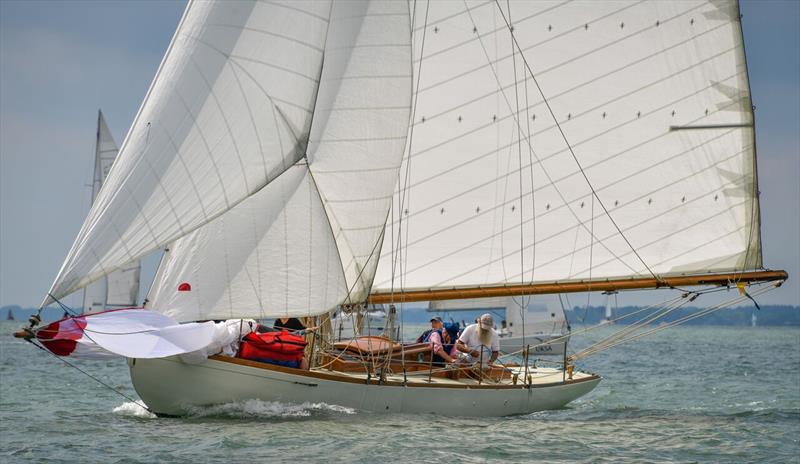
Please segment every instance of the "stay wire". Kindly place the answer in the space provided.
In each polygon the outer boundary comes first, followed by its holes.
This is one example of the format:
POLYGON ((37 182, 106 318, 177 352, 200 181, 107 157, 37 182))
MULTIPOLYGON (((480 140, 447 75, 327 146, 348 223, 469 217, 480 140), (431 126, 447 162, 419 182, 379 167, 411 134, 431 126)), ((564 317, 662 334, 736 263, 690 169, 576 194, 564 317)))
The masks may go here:
POLYGON ((33 342, 32 340, 28 340, 32 345, 52 356, 68 366, 73 368, 90 378, 111 391, 133 403, 141 407, 154 415, 156 413, 144 404, 130 396, 114 388, 100 379, 61 357, 53 353, 37 343, 33 342))
MULTIPOLYGON (((524 54, 521 47, 513 34, 510 35, 517 48, 520 52, 523 62, 539 92, 543 101, 567 147, 574 160, 591 191, 594 198, 596 198, 605 213, 620 235, 639 260, 656 281, 661 282, 661 280, 647 264, 638 252, 623 233, 621 229, 613 218, 608 210, 600 199, 577 157, 562 128, 552 108, 532 70, 524 54)), ((511 25, 500 7, 499 0, 495 0, 498 9, 509 30, 511 30, 511 25)))

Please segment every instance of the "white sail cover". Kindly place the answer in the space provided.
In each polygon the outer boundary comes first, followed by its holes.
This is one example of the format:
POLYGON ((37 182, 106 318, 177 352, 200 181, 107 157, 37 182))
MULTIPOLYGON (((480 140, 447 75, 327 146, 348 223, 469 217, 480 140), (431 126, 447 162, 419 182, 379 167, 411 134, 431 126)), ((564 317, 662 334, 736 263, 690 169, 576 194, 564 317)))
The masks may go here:
POLYGON ((213 322, 186 324, 180 324, 167 316, 155 312, 138 309, 126 309, 73 317, 54 322, 39 329, 36 334, 37 341, 50 351, 60 356, 70 356, 91 359, 101 359, 116 356, 122 356, 132 358, 158 358, 195 352, 203 350, 208 346, 218 346, 219 332, 213 322))
MULTIPOLYGON (((124 266, 117 271, 93 282, 84 289, 83 313, 96 313, 112 307, 131 307, 136 305, 138 295, 140 279, 140 262, 137 260, 124 266)), ((118 148, 108 127, 102 112, 99 110, 96 140, 95 162, 92 187, 92 201, 93 203, 113 164, 118 152, 118 148)))
POLYGON ((146 97, 103 186, 49 293, 57 299, 197 229, 264 187, 305 154, 320 77, 330 2, 312 1, 282 1, 190 2, 146 97))
POLYGON ((380 243, 406 141, 411 101, 411 58, 409 13, 405 2, 336 1, 330 9, 330 24, 324 44, 324 64, 305 158, 270 184, 210 223, 173 243, 160 266, 147 306, 181 321, 243 317, 305 316, 327 312, 342 303, 365 299, 375 270, 380 243))
POLYGON ((519 283, 729 271, 761 267, 761 258, 752 112, 737 3, 725 0, 667 1, 501 1, 414 2, 415 109, 410 150, 401 172, 373 289, 376 293, 415 289, 491 286, 519 283))

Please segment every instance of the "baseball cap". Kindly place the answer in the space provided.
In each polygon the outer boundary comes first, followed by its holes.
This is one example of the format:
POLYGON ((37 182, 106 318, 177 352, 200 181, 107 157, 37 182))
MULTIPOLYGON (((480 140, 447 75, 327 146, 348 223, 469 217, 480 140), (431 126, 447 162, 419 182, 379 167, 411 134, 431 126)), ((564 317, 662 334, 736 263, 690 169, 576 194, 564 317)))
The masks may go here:
POLYGON ((493 319, 491 315, 487 313, 480 316, 479 321, 482 328, 487 329, 492 329, 494 325, 493 319))
POLYGON ((442 318, 438 316, 436 316, 432 318, 431 317, 430 322, 436 321, 441 322, 442 322, 442 318))

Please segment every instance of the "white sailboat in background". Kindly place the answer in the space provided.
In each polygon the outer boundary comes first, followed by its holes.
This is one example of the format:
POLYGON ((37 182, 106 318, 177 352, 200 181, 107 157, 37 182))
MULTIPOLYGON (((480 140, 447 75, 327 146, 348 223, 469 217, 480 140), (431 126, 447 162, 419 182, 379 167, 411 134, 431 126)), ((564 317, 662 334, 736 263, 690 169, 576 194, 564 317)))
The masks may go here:
MULTIPOLYGON (((429 346, 406 345, 375 337, 332 345, 330 331, 310 340, 310 370, 292 369, 229 356, 221 344, 191 362, 168 354, 197 353, 199 336, 183 337, 191 329, 205 337, 249 326, 238 318, 304 317, 323 328, 341 305, 389 304, 401 311, 405 302, 674 287, 679 302, 696 298, 705 288, 723 285, 764 289, 788 277, 785 272, 762 269, 753 116, 737 3, 699 0, 682 2, 469 1, 465 2, 292 1, 190 2, 126 140, 43 306, 76 291, 162 247, 168 247, 144 310, 76 319, 69 346, 86 343, 92 330, 103 333, 102 347, 128 357, 133 385, 151 411, 178 416, 192 407, 254 398, 290 402, 327 402, 376 412, 435 412, 448 415, 511 415, 559 407, 593 390, 601 377, 573 369, 577 354, 555 369, 511 364, 490 368, 431 365, 429 346), (162 349, 147 351, 125 339, 145 333, 162 349), (129 331, 119 329, 127 316, 138 318, 129 331), (235 319, 225 326, 199 321, 235 319), (110 334, 103 321, 115 323, 119 331, 110 334)), ((43 338, 32 326, 27 337, 43 338)))
POLYGON ((499 298, 484 298, 468 300, 443 300, 430 302, 428 311, 437 314, 444 314, 443 319, 449 317, 458 322, 457 313, 466 311, 495 314, 497 326, 500 337, 500 350, 506 353, 519 353, 527 346, 532 356, 564 356, 569 339, 569 326, 562 308, 551 310, 545 305, 534 303, 532 297, 501 297, 499 298))
MULTIPOLYGON (((136 307, 139 289, 141 267, 139 259, 134 261, 107 275, 93 282, 84 288, 83 307, 83 314, 89 314, 104 311, 110 309, 136 307)), ((108 127, 102 112, 98 109, 98 115, 94 169, 92 187, 92 202, 93 204, 117 156, 119 150, 108 127)))

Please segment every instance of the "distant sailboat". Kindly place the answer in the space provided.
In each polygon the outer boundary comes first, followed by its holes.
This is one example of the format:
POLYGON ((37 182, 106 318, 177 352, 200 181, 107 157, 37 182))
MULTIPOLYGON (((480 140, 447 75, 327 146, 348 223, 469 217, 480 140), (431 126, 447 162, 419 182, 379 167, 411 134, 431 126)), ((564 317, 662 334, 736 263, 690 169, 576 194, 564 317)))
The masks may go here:
MULTIPOLYGON (((84 288, 83 305, 83 313, 88 314, 100 312, 111 309, 134 307, 137 303, 140 280, 140 261, 137 259, 123 266, 119 269, 93 282, 84 288)), ((94 170, 92 186, 92 202, 94 202, 102 186, 106 179, 119 151, 103 115, 102 111, 98 109, 94 170)))
POLYGON ((162 247, 167 247, 145 309, 89 315, 20 334, 45 344, 65 337, 62 355, 97 347, 128 357, 133 386, 150 409, 159 414, 182 415, 193 407, 250 399, 292 402, 326 402, 370 411, 504 416, 560 407, 594 390, 601 376, 575 369, 576 352, 556 368, 513 364, 489 366, 482 361, 434 367, 429 344, 406 345, 375 336, 331 344, 330 317, 339 307, 412 302, 643 289, 673 289, 682 305, 704 288, 738 285, 743 293, 752 285, 772 288, 788 276, 762 267, 753 113, 737 2, 720 1, 545 2, 539 1, 190 2, 114 165, 42 306, 75 292, 162 247), (250 318, 305 317, 320 327, 321 335, 310 339, 310 370, 295 369, 231 355, 250 318), (227 345, 216 344, 215 332, 223 333, 227 345))
POLYGON ((500 335, 500 350, 506 353, 518 353, 527 347, 532 356, 563 356, 569 339, 569 325, 562 309, 549 310, 545 305, 535 305, 530 297, 500 297, 496 298, 481 298, 469 300, 447 300, 430 302, 428 312, 447 314, 454 312, 466 311, 497 314, 498 318, 496 328, 500 335))
POLYGON ((15 320, 13 313, 11 309, 8 309, 6 320, 11 321, 15 320))
POLYGON ((602 293, 606 296, 605 310, 603 324, 612 324, 615 316, 614 312, 618 305, 617 297, 618 293, 617 291, 607 291, 602 293))

